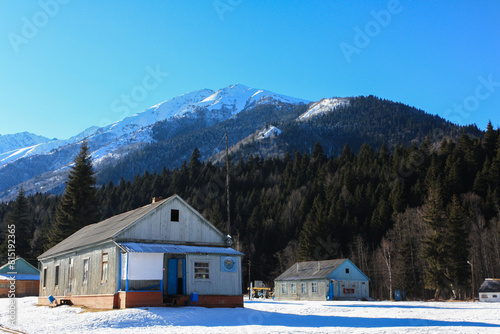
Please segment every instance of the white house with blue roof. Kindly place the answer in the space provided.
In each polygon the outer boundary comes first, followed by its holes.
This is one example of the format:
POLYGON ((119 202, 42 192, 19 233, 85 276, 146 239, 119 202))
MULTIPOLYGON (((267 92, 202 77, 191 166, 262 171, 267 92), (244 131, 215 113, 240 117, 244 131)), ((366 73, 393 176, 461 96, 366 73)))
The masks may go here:
POLYGON ((350 300, 365 299, 369 298, 369 283, 370 279, 356 266, 348 259, 335 259, 333 260, 298 262, 288 269, 275 279, 275 299, 282 300, 350 300))
POLYGON ((161 200, 154 199, 151 204, 110 218, 98 223, 86 226, 39 256, 41 278, 39 304, 48 304, 48 297, 53 296, 57 301, 97 308, 123 308, 127 307, 172 305, 177 306, 192 304, 209 307, 243 307, 241 267, 241 258, 243 254, 231 248, 232 240, 221 232, 176 194, 167 199, 161 200))

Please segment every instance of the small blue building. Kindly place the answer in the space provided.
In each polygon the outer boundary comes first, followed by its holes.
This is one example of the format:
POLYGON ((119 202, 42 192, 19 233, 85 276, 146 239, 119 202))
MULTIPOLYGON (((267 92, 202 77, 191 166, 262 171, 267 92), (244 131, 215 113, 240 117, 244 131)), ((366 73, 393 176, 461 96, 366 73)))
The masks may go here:
POLYGON ((369 278, 348 259, 335 259, 333 260, 298 262, 288 269, 275 279, 275 299, 282 300, 350 300, 365 299, 369 298, 369 278))

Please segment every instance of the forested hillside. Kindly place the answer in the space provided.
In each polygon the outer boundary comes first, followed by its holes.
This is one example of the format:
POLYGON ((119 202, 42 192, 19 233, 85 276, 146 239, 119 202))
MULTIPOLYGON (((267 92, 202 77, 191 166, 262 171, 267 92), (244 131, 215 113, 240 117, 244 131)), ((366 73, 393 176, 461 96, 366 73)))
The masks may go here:
MULTIPOLYGON (((251 156, 247 160, 231 161, 230 173, 232 234, 236 247, 246 254, 244 265, 246 271, 251 260, 251 277, 269 282, 297 260, 314 260, 348 257, 371 278, 371 296, 388 300, 393 289, 404 289, 409 298, 466 298, 471 296, 471 275, 469 261, 474 264, 474 278, 476 287, 487 277, 500 277, 500 130, 489 125, 483 138, 463 134, 456 140, 445 138, 437 143, 429 137, 418 145, 396 146, 390 150, 385 143, 375 150, 369 144, 362 145, 357 154, 346 145, 339 156, 327 156, 318 143, 307 153, 286 154, 283 158, 263 158, 251 156)), ((131 181, 122 180, 117 184, 110 183, 98 189, 101 219, 150 203, 152 197, 178 194, 223 231, 226 219, 225 168, 202 162, 200 151, 196 149, 189 160, 176 169, 138 175, 131 181)), ((29 236, 32 241, 26 256, 33 262, 46 245, 58 198, 36 195, 28 197, 29 236)), ((16 202, 0 205, 0 218, 4 227, 12 216, 16 202)), ((247 280, 249 272, 243 272, 243 279, 247 280)))

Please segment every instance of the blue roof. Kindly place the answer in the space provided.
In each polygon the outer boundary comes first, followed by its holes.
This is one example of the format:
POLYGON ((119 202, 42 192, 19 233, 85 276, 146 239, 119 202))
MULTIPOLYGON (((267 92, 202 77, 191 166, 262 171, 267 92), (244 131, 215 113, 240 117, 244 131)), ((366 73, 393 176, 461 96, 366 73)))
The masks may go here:
POLYGON ((158 253, 181 254, 210 254, 233 255, 245 255, 229 247, 192 246, 184 245, 162 244, 136 243, 134 242, 123 242, 117 244, 127 252, 148 253, 158 253))
POLYGON ((1 274, 0 276, 0 280, 11 280, 12 277, 16 278, 14 279, 17 280, 40 280, 40 275, 30 274, 17 274, 11 275, 5 274, 1 274))

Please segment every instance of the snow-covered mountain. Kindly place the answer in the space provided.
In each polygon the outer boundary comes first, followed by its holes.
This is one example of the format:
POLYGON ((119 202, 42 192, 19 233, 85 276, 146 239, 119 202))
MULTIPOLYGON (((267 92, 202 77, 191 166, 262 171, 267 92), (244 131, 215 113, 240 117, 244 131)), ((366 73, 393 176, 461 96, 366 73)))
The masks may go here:
MULTIPOLYGON (((240 84, 229 86, 216 91, 205 89, 187 93, 158 104, 146 110, 104 127, 92 127, 75 136, 65 140, 51 140, 41 137, 36 141, 26 141, 27 145, 22 144, 6 146, 0 152, 0 199, 10 198, 9 194, 15 193, 17 188, 22 185, 30 191, 48 191, 64 182, 64 174, 78 150, 80 143, 85 137, 89 143, 96 168, 101 164, 108 164, 137 149, 143 145, 155 142, 155 127, 159 122, 164 122, 164 127, 173 128, 182 124, 182 120, 201 120, 209 125, 224 121, 232 118, 244 111, 262 105, 279 105, 286 104, 301 105, 308 104, 309 101, 277 94, 266 90, 251 88, 240 84)), ((182 132, 182 128, 176 130, 182 132)))
POLYGON ((342 106, 349 105, 349 98, 331 98, 329 99, 323 99, 310 105, 309 109, 303 114, 299 118, 300 121, 304 121, 309 119, 332 111, 342 106))
POLYGON ((12 134, 4 135, 0 135, 0 154, 2 153, 32 146, 42 143, 48 142, 52 140, 48 138, 31 133, 27 132, 23 132, 21 133, 12 134))

